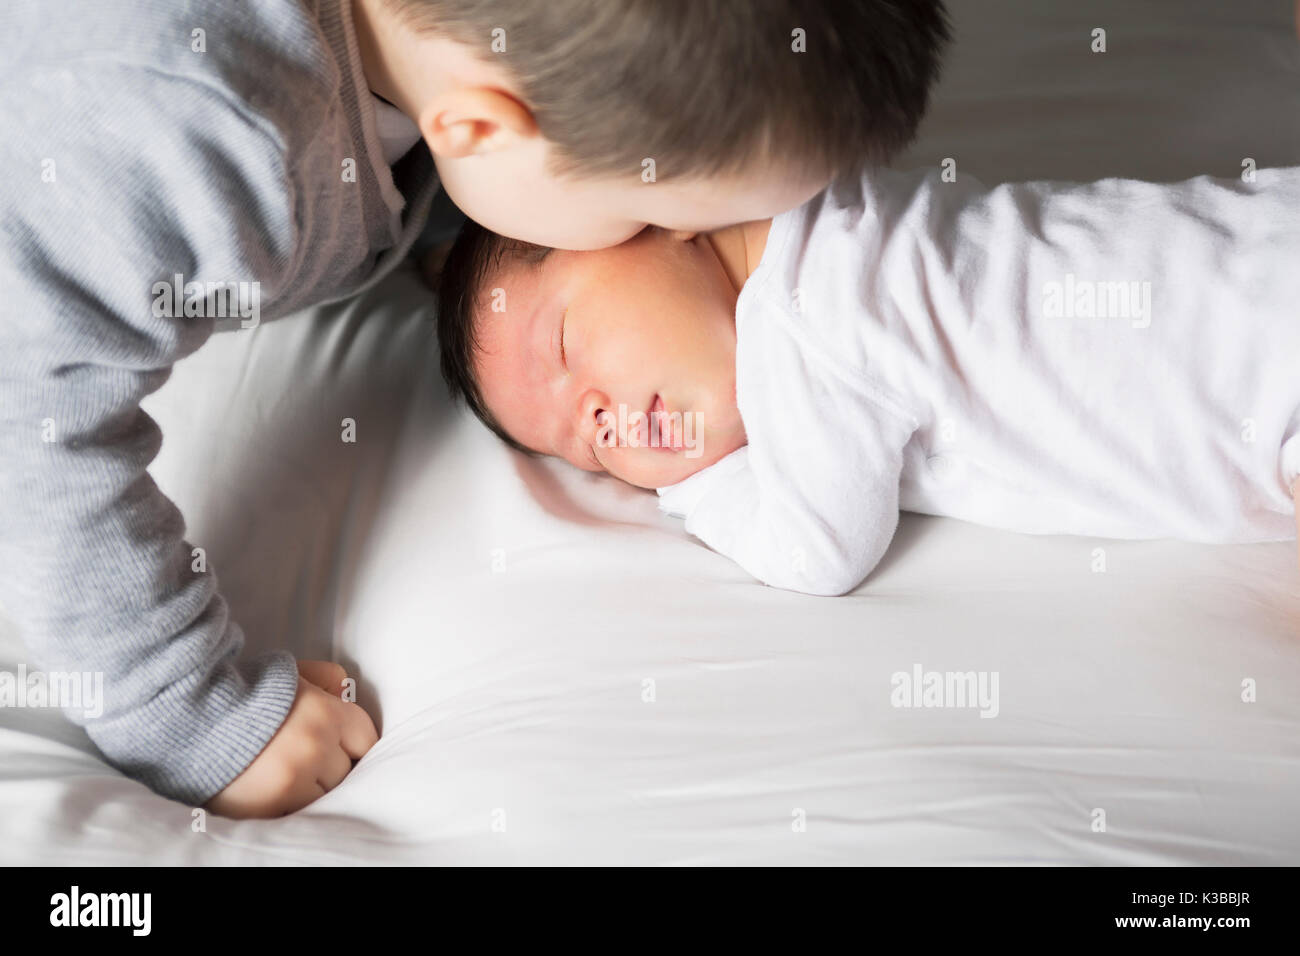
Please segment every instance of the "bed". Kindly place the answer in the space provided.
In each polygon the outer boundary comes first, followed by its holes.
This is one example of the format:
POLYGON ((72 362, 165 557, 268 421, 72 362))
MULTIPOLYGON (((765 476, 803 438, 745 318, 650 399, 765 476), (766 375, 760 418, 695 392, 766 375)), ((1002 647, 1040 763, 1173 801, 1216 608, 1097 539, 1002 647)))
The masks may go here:
MULTIPOLYGON (((145 405, 166 436, 151 473, 187 516, 187 539, 204 547, 253 653, 276 646, 347 665, 383 737, 341 786, 296 815, 272 821, 193 820, 192 808, 161 798, 104 763, 82 730, 54 711, 0 707, 0 862, 45 864, 1039 864, 1146 865, 1300 864, 1300 582, 1295 543, 1219 546, 1014 535, 946 519, 906 515, 885 561, 853 595, 828 600, 766 588, 691 538, 644 492, 508 449, 447 398, 437 374, 430 295, 409 268, 358 299, 211 339, 145 405), (968 707, 896 707, 895 687, 918 670, 997 676, 996 715, 968 707), (342 419, 355 420, 357 442, 340 441, 342 419)), ((1124 175, 1161 180, 1300 162, 1300 55, 1289 0, 1052 3, 965 0, 953 4, 958 39, 930 117, 900 166, 937 166, 946 158, 987 182, 1124 175), (1092 52, 1094 28, 1105 29, 1106 52, 1092 52)), ((28 662, 19 635, 0 617, 0 671, 28 662)))

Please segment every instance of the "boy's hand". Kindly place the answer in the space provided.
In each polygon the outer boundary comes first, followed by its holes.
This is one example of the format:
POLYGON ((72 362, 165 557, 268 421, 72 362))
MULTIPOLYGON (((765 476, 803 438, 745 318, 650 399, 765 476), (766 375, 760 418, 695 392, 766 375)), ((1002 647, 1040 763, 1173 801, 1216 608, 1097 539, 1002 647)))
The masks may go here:
POLYGON ((265 748, 236 779, 208 802, 207 808, 218 815, 237 818, 281 816, 299 810, 338 785, 352 768, 352 762, 365 754, 379 738, 372 721, 360 706, 342 700, 342 684, 347 675, 341 665, 325 661, 299 661, 298 692, 287 718, 265 748))

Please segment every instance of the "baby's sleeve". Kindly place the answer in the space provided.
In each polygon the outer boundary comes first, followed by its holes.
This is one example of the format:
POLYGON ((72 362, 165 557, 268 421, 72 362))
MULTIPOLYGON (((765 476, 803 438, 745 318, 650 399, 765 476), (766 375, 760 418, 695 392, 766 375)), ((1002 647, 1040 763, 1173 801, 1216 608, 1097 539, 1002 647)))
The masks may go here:
MULTIPOLYGON (((78 83, 79 97, 23 103, 0 92, 0 110, 11 122, 0 144, 0 167, 14 172, 0 188, 0 476, 0 601, 41 668, 102 676, 102 713, 68 710, 112 764, 161 793, 197 806, 218 792, 253 760, 284 721, 299 686, 295 661, 287 651, 240 661, 244 635, 219 592, 213 568, 196 566, 181 514, 146 472, 163 438, 139 402, 166 381, 174 363, 199 347, 213 331, 214 319, 160 314, 153 291, 158 280, 253 280, 276 289, 295 236, 293 202, 277 145, 215 94, 159 76, 146 85, 144 103, 116 84, 71 77, 49 81, 78 83), (157 136, 151 142, 124 142, 123 131, 141 128, 129 119, 153 111, 157 136), (205 125, 197 131, 167 110, 186 103, 205 125)), ((21 98, 43 83, 11 88, 21 98)))
POLYGON ((684 517, 686 530, 769 586, 816 595, 837 596, 855 589, 877 565, 896 531, 903 450, 917 426, 909 414, 871 396, 869 392, 821 382, 820 387, 784 389, 771 399, 779 406, 779 427, 769 414, 752 414, 745 420, 751 443, 674 486, 659 490, 661 511, 684 517))

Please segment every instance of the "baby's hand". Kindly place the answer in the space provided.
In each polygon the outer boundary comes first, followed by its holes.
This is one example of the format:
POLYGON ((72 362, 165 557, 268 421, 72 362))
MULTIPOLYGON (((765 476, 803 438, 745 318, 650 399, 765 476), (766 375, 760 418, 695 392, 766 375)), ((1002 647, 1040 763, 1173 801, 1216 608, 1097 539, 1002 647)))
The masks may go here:
POLYGON ((297 695, 288 716, 266 747, 236 779, 208 802, 207 808, 218 815, 237 818, 282 816, 300 809, 335 787, 352 770, 352 761, 364 755, 379 738, 373 723, 361 706, 342 700, 343 682, 347 675, 340 665, 325 661, 300 661, 297 695))

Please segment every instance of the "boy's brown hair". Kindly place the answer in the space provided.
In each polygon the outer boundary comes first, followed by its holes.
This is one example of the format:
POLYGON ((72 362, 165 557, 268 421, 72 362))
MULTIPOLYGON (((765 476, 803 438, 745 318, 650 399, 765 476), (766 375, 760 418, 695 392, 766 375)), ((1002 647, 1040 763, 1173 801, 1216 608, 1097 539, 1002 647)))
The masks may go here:
POLYGON ((505 64, 545 138, 556 147, 553 174, 590 177, 641 173, 644 158, 654 159, 656 180, 703 177, 780 163, 851 178, 869 164, 885 160, 913 139, 950 33, 942 0, 385 0, 410 28, 446 37, 477 50, 485 61, 505 64))

